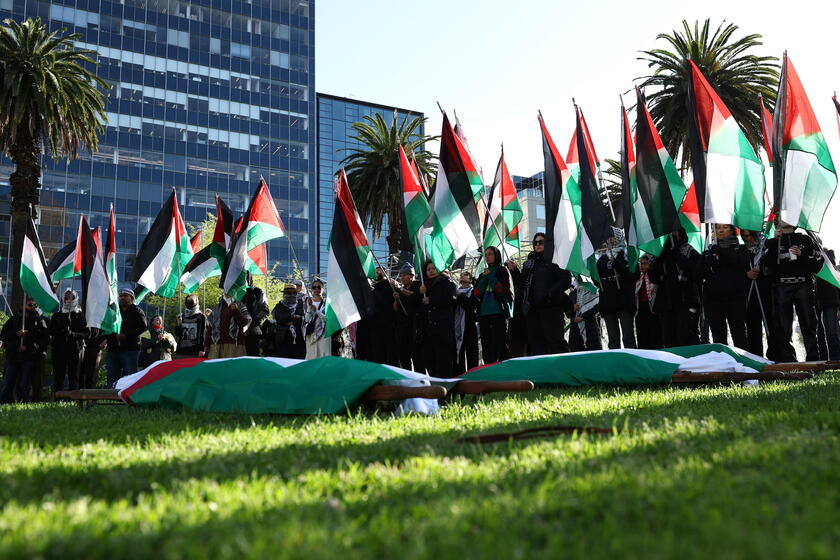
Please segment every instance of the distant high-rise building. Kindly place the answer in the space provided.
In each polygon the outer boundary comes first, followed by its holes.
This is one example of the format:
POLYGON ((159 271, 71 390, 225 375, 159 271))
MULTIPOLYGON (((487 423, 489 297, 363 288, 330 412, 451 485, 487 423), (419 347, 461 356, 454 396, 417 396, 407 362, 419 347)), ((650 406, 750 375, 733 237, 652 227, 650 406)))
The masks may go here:
MULTIPOLYGON (((406 118, 422 117, 424 113, 379 104, 318 93, 318 184, 319 196, 317 213, 319 226, 318 261, 317 271, 323 275, 327 275, 328 253, 327 248, 332 225, 334 201, 333 184, 334 175, 341 167, 340 163, 348 154, 351 148, 364 148, 363 144, 353 138, 356 134, 351 125, 363 120, 366 115, 380 114, 386 122, 390 123, 396 110, 398 122, 406 118)), ((373 238, 372 232, 368 232, 369 240, 376 255, 381 259, 387 258, 388 252, 386 223, 383 228, 382 235, 377 239, 373 238)), ((420 126, 418 134, 424 136, 424 126, 420 126)))
POLYGON ((544 188, 544 172, 540 172, 530 177, 512 176, 523 212, 523 216, 520 225, 520 238, 524 251, 527 245, 529 249, 534 235, 538 232, 545 232, 546 224, 544 188))
MULTIPOLYGON (((96 73, 113 87, 107 94, 108 123, 97 150, 69 163, 43 158, 39 232, 48 257, 75 237, 80 215, 87 215, 92 226, 106 226, 110 202, 117 211, 118 275, 125 284, 131 280, 133 258, 164 200, 175 186, 185 221, 197 225, 215 210, 214 195, 220 194, 237 216, 243 212, 261 176, 266 179, 304 271, 317 271, 315 160, 315 75, 314 0, 0 0, 0 19, 39 17, 52 29, 82 34, 76 45, 99 52, 96 73)), ((0 273, 8 278, 9 248, 9 175, 14 169, 7 159, 0 161, 0 273)), ((286 274, 292 265, 288 239, 269 242, 268 259, 279 264, 278 274, 286 274)))

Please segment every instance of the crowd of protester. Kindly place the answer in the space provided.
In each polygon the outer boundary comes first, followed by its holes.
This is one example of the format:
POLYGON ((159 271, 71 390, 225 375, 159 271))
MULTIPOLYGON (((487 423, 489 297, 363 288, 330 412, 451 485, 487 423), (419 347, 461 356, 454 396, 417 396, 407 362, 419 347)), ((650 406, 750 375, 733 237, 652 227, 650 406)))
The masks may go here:
POLYGON ((224 294, 214 308, 202 310, 195 295, 188 295, 171 334, 158 314, 149 321, 129 288, 119 292, 122 321, 120 333, 107 335, 87 326, 75 290, 65 291, 59 312, 44 318, 34 300, 27 299, 25 314, 10 317, 0 331, 0 341, 6 357, 1 403, 40 399, 47 353, 51 352, 53 390, 96 387, 104 353, 108 385, 153 363, 174 358, 260 356, 301 359, 338 355, 398 366, 438 377, 453 377, 477 366, 515 357, 602 349, 602 322, 606 328, 608 348, 658 349, 712 342, 732 345, 774 361, 789 362, 798 360, 792 343, 794 310, 797 316, 807 360, 840 360, 840 291, 816 275, 827 257, 835 265, 832 251, 823 252, 812 238, 783 223, 773 238, 763 241, 758 232, 738 231, 730 225, 716 224, 714 240, 702 254, 695 249, 682 229, 670 235, 656 259, 644 254, 633 263, 626 248, 612 237, 597 257, 594 284, 585 283, 547 258, 545 234, 534 235, 533 249, 521 265, 504 258, 497 247, 485 247, 480 273, 461 272, 456 281, 427 261, 419 275, 410 264, 404 264, 393 279, 380 267, 371 288, 373 313, 333 337, 326 336, 326 284, 317 276, 307 288, 300 280, 284 285, 282 297, 271 310, 264 292, 250 281, 241 303, 224 294))

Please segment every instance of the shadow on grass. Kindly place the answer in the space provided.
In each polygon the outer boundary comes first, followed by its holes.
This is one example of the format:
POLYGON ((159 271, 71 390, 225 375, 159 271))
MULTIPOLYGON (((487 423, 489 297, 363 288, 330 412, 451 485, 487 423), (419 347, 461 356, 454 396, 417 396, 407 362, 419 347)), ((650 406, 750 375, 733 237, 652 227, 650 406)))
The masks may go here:
MULTIPOLYGON (((619 415, 613 409, 595 414, 561 414, 527 421, 487 423, 476 429, 417 432, 375 441, 315 442, 295 442, 265 449, 216 453, 154 462, 108 467, 65 464, 35 468, 26 466, 7 473, 0 488, 0 501, 13 500, 20 503, 35 503, 45 500, 70 500, 86 497, 103 500, 136 499, 140 494, 173 488, 190 479, 205 478, 220 482, 257 473, 289 480, 313 470, 338 470, 352 464, 359 468, 386 461, 397 465, 414 457, 431 456, 442 458, 464 457, 477 463, 489 455, 505 456, 522 447, 541 444, 542 440, 484 446, 456 444, 453 440, 468 434, 513 431, 535 426, 561 423, 610 427, 619 415)), ((677 401, 636 408, 624 416, 628 428, 655 430, 677 418, 686 420, 715 419, 720 426, 688 433, 679 442, 669 437, 634 438, 635 434, 626 434, 631 444, 603 450, 597 461, 613 461, 629 454, 652 457, 679 455, 686 445, 703 446, 716 440, 722 444, 747 434, 759 439, 773 440, 781 427, 785 431, 803 427, 838 430, 840 417, 828 407, 819 408, 825 399, 825 385, 778 386, 773 393, 752 391, 735 394, 726 392, 685 392, 677 401)), ((125 410, 130 421, 132 413, 143 415, 143 422, 115 441, 141 441, 145 438, 168 435, 208 433, 252 426, 251 419, 238 416, 151 412, 125 410), (188 426, 183 425, 154 428, 154 419, 171 418, 183 417, 188 426)), ((255 417, 252 421, 259 426, 303 427, 318 420, 310 418, 255 417)), ((615 390, 593 392, 593 397, 615 395, 615 390)), ((31 441, 35 433, 20 435, 24 441, 31 441)), ((602 436, 591 436, 588 440, 599 440, 602 436)), ((108 429, 121 429, 118 423, 108 429)), ((528 396, 536 401, 539 395, 528 396)))
MULTIPOLYGON (((694 450, 657 461, 625 463, 619 475, 607 462, 585 469, 571 461, 560 466, 548 461, 534 469, 508 471, 491 480, 476 480, 466 475, 457 480, 417 481, 353 490, 352 495, 342 495, 339 482, 334 495, 316 492, 305 502, 236 509, 187 523, 180 520, 138 533, 130 525, 110 534, 91 527, 75 528, 71 536, 51 535, 18 551, 79 554, 94 557, 119 551, 115 556, 152 555, 205 557, 268 554, 275 547, 273 556, 328 555, 337 548, 367 549, 367 556, 449 557, 457 549, 472 557, 496 557, 562 547, 564 554, 649 555, 652 551, 683 550, 691 556, 717 549, 728 554, 748 546, 755 552, 783 554, 777 540, 832 541, 839 531, 825 511, 817 511, 825 505, 804 475, 811 463, 788 468, 781 459, 808 457, 813 440, 789 438, 768 448, 759 445, 738 456, 714 455, 707 449, 694 450), (784 523, 788 507, 797 509, 798 531, 769 533, 763 541, 742 528, 771 531, 784 523), (686 521, 701 513, 709 515, 686 532, 686 521), (753 500, 762 491, 762 502, 775 504, 779 508, 755 507, 753 500), (749 477, 755 464, 765 465, 756 478, 749 477), (696 548, 699 539, 708 546, 696 548)), ((836 486, 822 486, 836 496, 836 486)), ((809 454, 813 464, 821 459, 809 454)))

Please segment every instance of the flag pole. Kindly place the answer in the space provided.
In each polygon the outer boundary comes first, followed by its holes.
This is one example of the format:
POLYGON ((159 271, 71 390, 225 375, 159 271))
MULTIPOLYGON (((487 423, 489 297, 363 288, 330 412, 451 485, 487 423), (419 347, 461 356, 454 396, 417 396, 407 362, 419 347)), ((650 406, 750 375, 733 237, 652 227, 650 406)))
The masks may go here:
POLYGON ((19 337, 20 341, 19 342, 19 348, 23 349, 24 343, 23 345, 23 341, 25 334, 25 319, 26 305, 27 295, 25 291, 23 291, 23 296, 22 313, 21 317, 22 321, 21 327, 21 331, 24 331, 24 336, 19 337))

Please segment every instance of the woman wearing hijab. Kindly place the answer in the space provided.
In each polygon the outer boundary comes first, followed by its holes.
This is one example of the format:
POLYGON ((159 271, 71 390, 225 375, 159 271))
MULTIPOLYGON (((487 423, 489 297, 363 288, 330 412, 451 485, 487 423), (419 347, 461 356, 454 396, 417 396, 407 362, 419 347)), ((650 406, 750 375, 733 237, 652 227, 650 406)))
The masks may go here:
POLYGON ((177 339, 178 353, 178 358, 197 357, 204 357, 203 353, 204 335, 207 319, 200 309, 198 302, 198 298, 194 295, 188 295, 185 300, 184 309, 178 317, 175 333, 177 339))
POLYGON ((430 260, 424 265, 425 283, 420 287, 423 317, 421 322, 425 363, 428 372, 431 376, 448 378, 454 376, 455 338, 454 326, 457 291, 456 286, 446 275, 439 272, 430 260))
POLYGON ((331 355, 331 338, 325 336, 326 318, 325 319, 326 303, 323 282, 317 277, 312 283, 310 287, 312 295, 305 300, 305 309, 302 322, 306 348, 305 359, 314 359, 319 357, 331 355))
POLYGON ((170 361, 177 348, 177 343, 171 333, 165 331, 162 317, 157 315, 152 318, 147 331, 140 336, 141 347, 141 351, 139 363, 139 367, 144 368, 149 366, 158 361, 170 361))
POLYGON ((280 357, 301 359, 305 358, 306 350, 302 328, 302 321, 304 313, 303 301, 298 298, 298 292, 295 284, 286 284, 284 288, 283 297, 276 305, 272 311, 272 318, 274 323, 266 334, 272 338, 269 345, 271 354, 265 354, 280 357))
POLYGON ((498 362, 507 358, 509 353, 508 323, 513 313, 513 289, 509 270, 503 265, 499 249, 491 246, 486 248, 484 252, 486 267, 482 273, 474 289, 474 295, 478 300, 478 321, 482 347, 482 353, 484 364, 490 364, 498 362))

